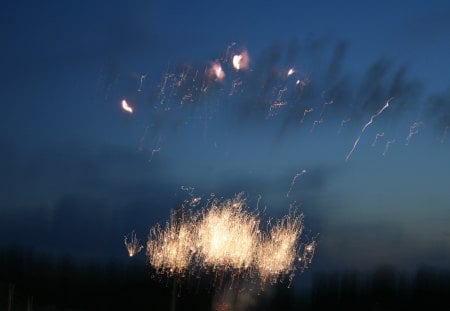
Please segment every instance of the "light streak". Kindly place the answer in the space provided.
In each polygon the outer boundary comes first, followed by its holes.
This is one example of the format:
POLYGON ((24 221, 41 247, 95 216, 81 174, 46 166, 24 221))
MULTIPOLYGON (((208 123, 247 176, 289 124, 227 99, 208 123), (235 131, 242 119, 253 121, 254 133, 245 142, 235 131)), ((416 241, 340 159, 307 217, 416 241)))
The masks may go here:
POLYGON ((130 106, 129 105, 125 99, 123 99, 121 103, 121 106, 123 110, 131 114, 133 113, 133 108, 130 106))
POLYGON ((391 144, 395 143, 396 140, 394 139, 387 141, 385 147, 385 148, 382 154, 384 156, 386 156, 387 151, 388 151, 391 144))
POLYGON ((385 109, 389 107, 389 104, 392 99, 393 101, 393 97, 389 98, 384 105, 378 112, 371 116, 370 120, 365 124, 360 133, 358 137, 355 141, 352 148, 348 154, 345 161, 347 162, 358 144, 361 137, 364 132, 368 126, 372 124, 375 118, 381 114, 385 109))
POLYGON ((423 125, 423 122, 419 122, 414 122, 410 127, 408 136, 407 136, 405 145, 409 145, 409 144, 414 136, 418 134, 421 126, 423 125))
POLYGON ((382 133, 377 133, 375 136, 373 143, 372 142, 371 146, 374 147, 378 141, 379 138, 384 136, 384 132, 380 132, 382 133))
POLYGON ((132 231, 129 236, 125 236, 124 239, 124 243, 129 255, 129 257, 132 257, 139 253, 142 249, 143 247, 144 246, 140 245, 139 241, 136 237, 136 235, 134 231, 132 231))
POLYGON ((303 169, 302 171, 298 173, 294 176, 290 185, 290 187, 286 195, 286 197, 290 197, 289 196, 293 188, 294 184, 297 179, 298 178, 303 175, 306 174, 306 170, 303 169))

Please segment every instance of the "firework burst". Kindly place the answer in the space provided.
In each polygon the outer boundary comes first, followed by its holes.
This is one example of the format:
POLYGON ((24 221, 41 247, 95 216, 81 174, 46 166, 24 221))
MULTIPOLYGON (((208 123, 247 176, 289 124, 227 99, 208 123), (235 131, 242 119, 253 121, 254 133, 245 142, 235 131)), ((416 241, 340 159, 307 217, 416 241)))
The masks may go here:
POLYGON ((178 218, 174 212, 164 228, 158 225, 151 229, 147 246, 147 254, 149 258, 149 263, 160 273, 170 275, 179 275, 196 271, 213 271, 220 274, 229 272, 237 276, 243 276, 260 279, 262 284, 283 281, 287 276, 291 282, 297 268, 296 263, 301 261, 302 271, 311 261, 314 253, 315 243, 301 244, 300 239, 303 228, 303 216, 292 213, 280 219, 272 226, 268 223, 267 232, 260 230, 260 219, 258 211, 249 211, 241 194, 232 199, 222 201, 218 200, 213 200, 203 209, 195 213, 191 211, 182 211, 178 218))

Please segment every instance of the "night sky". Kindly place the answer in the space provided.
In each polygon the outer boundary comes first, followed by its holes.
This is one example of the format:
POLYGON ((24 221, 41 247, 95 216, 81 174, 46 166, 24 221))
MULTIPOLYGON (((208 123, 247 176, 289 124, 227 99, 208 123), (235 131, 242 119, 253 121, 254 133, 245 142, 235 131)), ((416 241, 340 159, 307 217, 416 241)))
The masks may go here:
POLYGON ((305 236, 317 239, 317 252, 310 269, 367 269, 387 263, 409 271, 422 263, 450 269, 450 132, 450 9, 449 1, 407 1, 292 1, 265 3, 258 1, 223 2, 197 1, 145 1, 128 3, 123 1, 51 2, 7 1, 0 11, 1 39, 0 188, 0 246, 12 245, 58 255, 69 254, 77 259, 128 260, 122 237, 133 229, 144 242, 151 227, 166 220, 170 212, 191 196, 229 198, 243 191, 251 208, 259 207, 265 219, 287 214, 291 204, 305 214, 305 236), (230 63, 231 55, 247 50, 250 57, 249 70, 235 71, 230 63), (214 62, 220 62, 226 75, 222 82, 206 74, 214 62), (121 108, 123 98, 135 109, 131 115, 121 108), (288 77, 290 67, 296 71, 288 77))

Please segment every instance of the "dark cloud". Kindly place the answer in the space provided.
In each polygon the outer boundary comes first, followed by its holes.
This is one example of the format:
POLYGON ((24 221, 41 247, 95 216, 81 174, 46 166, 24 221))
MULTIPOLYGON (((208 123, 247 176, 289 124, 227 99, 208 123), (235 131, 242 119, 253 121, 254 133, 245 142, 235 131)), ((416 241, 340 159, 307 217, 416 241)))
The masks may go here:
POLYGON ((436 129, 440 133, 450 126, 450 87, 448 90, 439 94, 435 94, 429 97, 427 101, 426 113, 427 117, 431 119, 436 129))
POLYGON ((331 79, 333 79, 338 75, 340 74, 343 66, 343 62, 345 59, 348 48, 349 45, 347 41, 342 40, 337 42, 336 46, 334 48, 330 63, 328 67, 328 73, 331 79))

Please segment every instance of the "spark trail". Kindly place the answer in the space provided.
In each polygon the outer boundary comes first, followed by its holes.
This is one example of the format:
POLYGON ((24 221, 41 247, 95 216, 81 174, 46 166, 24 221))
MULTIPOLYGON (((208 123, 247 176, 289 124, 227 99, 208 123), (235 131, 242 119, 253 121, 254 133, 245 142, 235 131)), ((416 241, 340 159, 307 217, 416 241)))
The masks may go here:
POLYGON ((140 79, 140 83, 139 87, 137 91, 140 92, 142 91, 143 83, 147 76, 147 74, 142 74, 144 75, 141 75, 140 79))
POLYGON ((144 246, 140 245, 139 241, 136 237, 136 235, 134 231, 133 231, 130 233, 131 234, 124 237, 124 243, 128 252, 130 258, 131 257, 132 257, 139 253, 142 249, 143 247, 144 246))
POLYGON ((382 154, 384 158, 386 156, 387 152, 388 151, 391 144, 395 143, 396 140, 394 139, 387 141, 385 147, 385 148, 382 154))
POLYGON ((340 134, 341 133, 343 128, 345 125, 346 124, 351 121, 351 118, 346 118, 348 119, 343 119, 341 122, 340 129, 339 127, 338 134, 340 134))
POLYGON ((300 123, 303 123, 306 116, 308 114, 314 111, 314 108, 307 108, 309 109, 305 109, 303 115, 303 116, 300 121, 300 123))
POLYGON ((358 137, 355 141, 352 148, 348 154, 345 161, 347 162, 351 156, 356 147, 357 146, 362 135, 365 131, 367 127, 371 125, 376 117, 380 115, 383 111, 389 107, 389 104, 392 99, 393 101, 393 97, 392 97, 388 99, 384 105, 378 112, 371 116, 370 120, 365 124, 360 133, 358 137))
POLYGON ((302 170, 301 172, 296 174, 292 180, 291 185, 290 183, 290 187, 287 193, 286 192, 286 197, 289 197, 290 194, 297 179, 298 178, 303 175, 306 174, 306 170, 302 170))
POLYGON ((375 138, 372 144, 370 145, 373 147, 375 147, 376 143, 377 143, 379 138, 384 136, 384 132, 380 132, 382 133, 377 133, 375 136, 375 138))
POLYGON ((418 134, 421 126, 423 125, 423 122, 414 122, 410 127, 408 136, 407 136, 405 145, 408 146, 414 136, 418 134))

